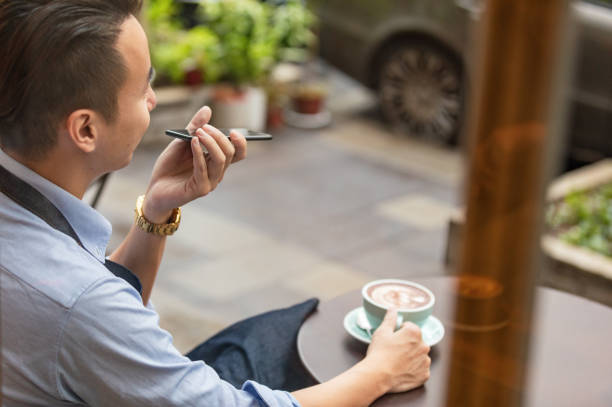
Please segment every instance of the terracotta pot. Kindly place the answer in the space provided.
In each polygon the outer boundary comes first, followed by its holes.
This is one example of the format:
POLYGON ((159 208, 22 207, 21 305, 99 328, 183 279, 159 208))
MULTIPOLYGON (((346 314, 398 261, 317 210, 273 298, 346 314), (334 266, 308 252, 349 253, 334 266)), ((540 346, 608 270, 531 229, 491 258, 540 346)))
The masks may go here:
POLYGON ((298 113, 307 114, 316 114, 320 112, 322 108, 323 98, 321 97, 311 98, 313 97, 303 97, 297 96, 293 98, 293 104, 294 108, 298 113))
POLYGON ((185 73, 184 83, 187 85, 193 86, 202 84, 204 80, 204 76, 201 70, 199 69, 193 69, 186 72, 185 73))
POLYGON ((281 106, 272 106, 268 108, 267 121, 267 128, 278 128, 282 127, 283 123, 283 114, 281 106))

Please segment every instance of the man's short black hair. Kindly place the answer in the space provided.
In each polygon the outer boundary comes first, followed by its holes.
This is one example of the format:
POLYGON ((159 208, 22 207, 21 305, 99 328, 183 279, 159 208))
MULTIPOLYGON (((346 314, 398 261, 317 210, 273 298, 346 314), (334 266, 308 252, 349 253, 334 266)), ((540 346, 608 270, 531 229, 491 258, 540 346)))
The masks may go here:
POLYGON ((97 110, 107 121, 112 122, 117 114, 117 101, 118 93, 127 76, 127 68, 116 46, 122 23, 130 16, 139 14, 142 0, 0 0, 0 91, 0 145, 25 157, 34 159, 42 157, 55 144, 59 125, 72 111, 82 108, 97 110))

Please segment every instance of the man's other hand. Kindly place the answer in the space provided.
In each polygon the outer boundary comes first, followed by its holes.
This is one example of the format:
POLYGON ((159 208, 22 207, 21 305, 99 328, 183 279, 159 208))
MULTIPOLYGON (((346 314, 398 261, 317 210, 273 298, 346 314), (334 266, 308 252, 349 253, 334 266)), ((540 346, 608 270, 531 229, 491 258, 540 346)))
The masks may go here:
POLYGON ((222 180, 229 165, 246 158, 247 144, 245 137, 237 132, 230 132, 230 140, 219 130, 208 124, 212 113, 210 108, 205 106, 197 112, 186 127, 189 132, 197 136, 193 138, 190 143, 182 140, 173 140, 162 153, 155 163, 143 208, 144 216, 152 223, 163 223, 167 221, 173 208, 181 206, 195 199, 206 195, 215 189, 222 180), (202 145, 207 150, 205 154, 202 145))
POLYGON ((428 355, 430 348, 423 341, 421 331, 418 326, 410 322, 404 323, 399 330, 395 331, 397 319, 397 311, 392 309, 387 312, 384 320, 374 334, 364 362, 368 363, 370 368, 386 376, 389 392, 401 392, 413 389, 424 384, 429 379, 431 360, 428 355))

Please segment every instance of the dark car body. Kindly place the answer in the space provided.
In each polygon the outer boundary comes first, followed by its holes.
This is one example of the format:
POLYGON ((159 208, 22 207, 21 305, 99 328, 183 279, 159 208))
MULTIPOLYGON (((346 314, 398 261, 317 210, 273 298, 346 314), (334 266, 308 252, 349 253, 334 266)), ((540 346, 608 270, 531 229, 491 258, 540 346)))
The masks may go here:
MULTIPOLYGON (((324 59, 367 86, 379 92, 383 114, 398 104, 400 112, 393 117, 402 122, 401 110, 427 101, 427 98, 443 96, 441 100, 453 108, 443 113, 456 129, 452 132, 441 132, 440 140, 452 143, 459 137, 470 69, 467 65, 472 59, 473 45, 470 34, 481 13, 481 0, 309 0, 319 20, 320 54, 324 59), (382 65, 388 63, 390 52, 410 44, 408 48, 425 55, 430 52, 433 61, 444 60, 442 70, 451 71, 459 84, 449 90, 439 89, 416 100, 399 100, 412 92, 392 89, 386 102, 385 92, 381 92, 382 65)), ((612 3, 593 0, 574 3, 572 8, 577 25, 577 51, 575 57, 575 74, 571 86, 571 99, 568 122, 569 130, 568 159, 578 164, 612 156, 612 3)), ((402 117, 408 124, 415 116, 425 121, 436 117, 416 111, 402 117)), ((419 82, 417 93, 428 90, 419 82)), ((436 128, 425 126, 426 132, 436 128)), ((433 77, 431 84, 441 77, 433 77)), ((421 125, 416 132, 424 129, 421 125)))

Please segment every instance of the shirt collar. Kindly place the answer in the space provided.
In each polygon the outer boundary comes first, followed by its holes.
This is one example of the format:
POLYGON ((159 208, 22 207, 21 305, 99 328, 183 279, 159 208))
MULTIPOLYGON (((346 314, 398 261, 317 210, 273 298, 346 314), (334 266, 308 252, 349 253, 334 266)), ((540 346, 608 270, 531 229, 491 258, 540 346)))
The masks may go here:
POLYGON ((0 164, 10 172, 36 189, 60 210, 79 237, 85 249, 101 262, 104 263, 106 248, 108 244, 112 230, 111 224, 98 212, 86 203, 55 184, 44 178, 8 155, 0 147, 0 164))

